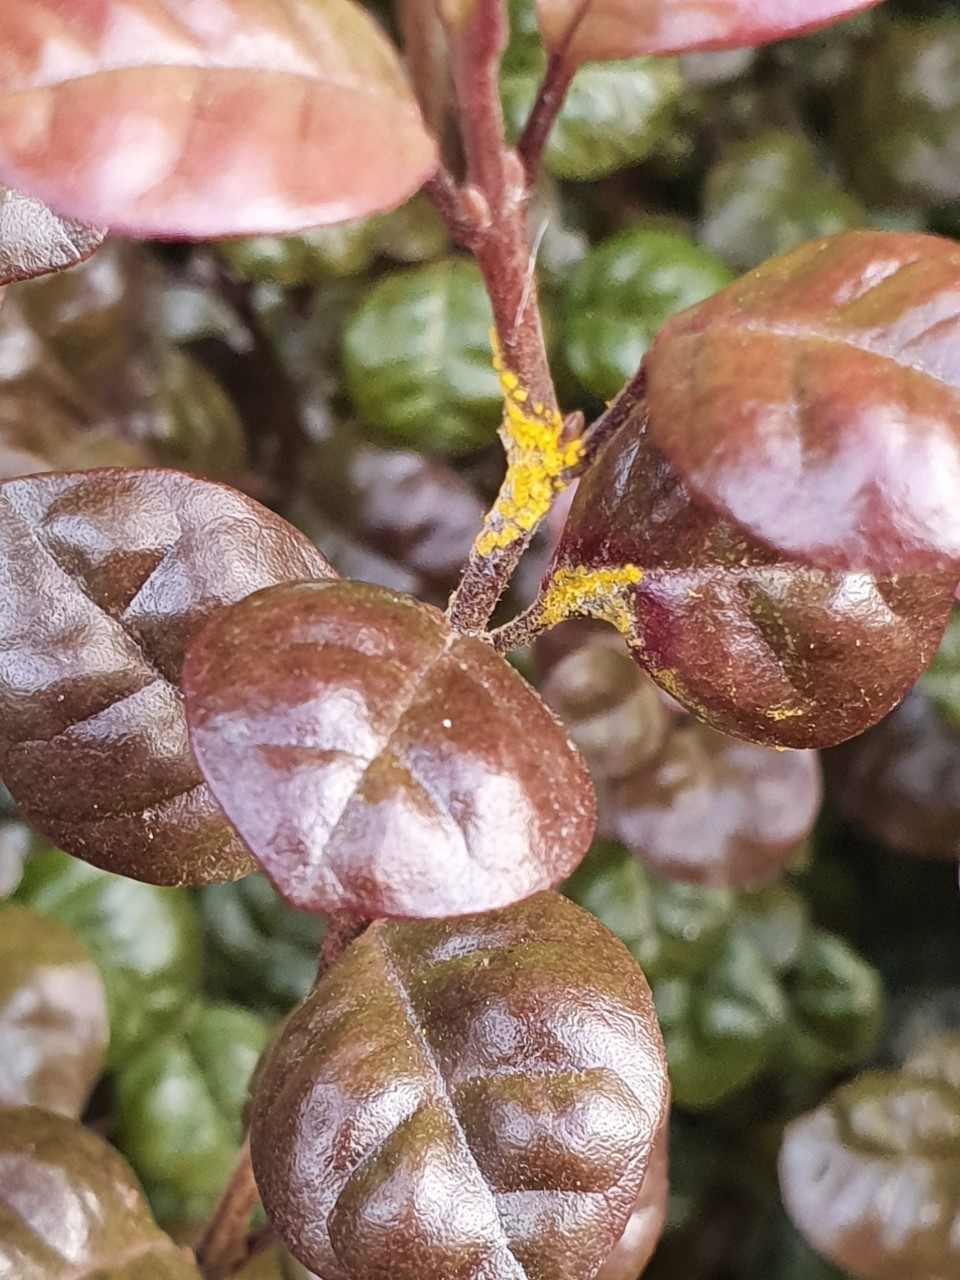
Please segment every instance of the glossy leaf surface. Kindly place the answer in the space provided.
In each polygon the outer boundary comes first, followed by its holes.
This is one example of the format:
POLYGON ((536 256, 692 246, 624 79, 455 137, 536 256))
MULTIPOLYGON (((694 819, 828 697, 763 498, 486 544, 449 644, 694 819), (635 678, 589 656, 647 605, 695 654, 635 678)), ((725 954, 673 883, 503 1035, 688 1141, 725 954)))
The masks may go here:
POLYGON ((954 583, 952 574, 876 577, 864 572, 843 573, 810 568, 777 558, 689 497, 683 485, 644 435, 642 419, 634 417, 614 438, 579 484, 552 570, 572 577, 575 589, 564 594, 561 604, 616 621, 640 664, 673 696, 716 729, 767 744, 801 748, 828 745, 860 733, 899 701, 934 655, 948 618, 954 583))
POLYGON ((542 894, 503 913, 432 924, 373 924, 286 1023, 260 1077, 251 1130, 255 1173, 268 1215, 292 1253, 327 1280, 389 1275, 395 1280, 589 1280, 617 1241, 635 1202, 666 1103, 666 1083, 649 989, 629 955, 597 922, 554 894, 542 894))
POLYGON ((205 620, 222 606, 266 585, 293 578, 330 576, 332 572, 318 551, 283 521, 234 491, 172 472, 107 470, 6 481, 0 488, 2 643, 7 655, 0 669, 0 769, 24 816, 60 846, 94 864, 157 884, 198 884, 233 878, 250 869, 249 856, 201 781, 189 750, 179 685, 184 649, 205 620))
POLYGON ((773 548, 824 568, 899 574, 955 569, 960 563, 960 525, 955 498, 960 486, 960 364, 955 357, 960 326, 960 249, 954 242, 930 236, 874 231, 853 231, 805 245, 764 265, 705 302, 672 319, 661 331, 646 358, 650 435, 691 491, 773 548))
POLYGON ((493 442, 501 411, 500 389, 491 359, 489 336, 494 319, 480 274, 474 264, 462 259, 451 259, 383 279, 369 292, 343 332, 343 360, 348 390, 366 426, 396 445, 409 445, 425 451, 456 454, 493 442))
POLYGON ((570 272, 564 294, 564 349, 573 372, 587 389, 607 399, 612 399, 631 376, 662 325, 677 312, 705 299, 730 281, 730 272, 719 259, 676 232, 641 227, 614 235, 589 252, 570 272))
POLYGON ((192 749, 208 784, 278 890, 295 906, 314 911, 351 910, 367 916, 441 916, 503 906, 556 883, 576 865, 594 830, 593 796, 583 763, 552 715, 517 674, 482 641, 452 632, 438 611, 395 593, 357 583, 300 583, 259 593, 220 615, 192 645, 183 673, 192 749))
POLYGON ((0 187, 0 284, 12 283, 74 266, 92 254, 102 243, 104 236, 102 231, 62 219, 38 199, 7 187, 0 187))
POLYGON ((65 8, 54 0, 9 0, 0 19, 0 47, 7 51, 0 67, 0 171, 5 181, 41 197, 67 216, 144 235, 192 237, 290 231, 392 207, 418 188, 436 164, 435 151, 392 48, 371 18, 348 0, 281 0, 267 7, 250 0, 183 5, 170 0, 100 0, 65 8))
POLYGON ((99 973, 78 939, 66 927, 25 907, 6 905, 0 908, 0 1107, 32 1105, 73 1117, 80 1115, 102 1067, 108 1036, 106 999, 99 973))
POLYGON ((138 1046, 169 1029, 198 991, 200 976, 200 935, 195 904, 188 895, 107 873, 55 850, 35 850, 28 861, 17 899, 66 924, 81 940, 100 971, 106 989, 110 1028, 109 1065, 116 1067, 138 1046))
POLYGON ((732 739, 699 723, 675 729, 653 766, 621 780, 610 791, 608 803, 610 829, 648 866, 670 878, 722 887, 745 888, 779 876, 799 842, 809 833, 819 810, 821 795, 819 766, 813 752, 782 751, 732 739))
POLYGON ((823 1255, 867 1280, 946 1280, 960 1270, 960 1038, 955 1034, 927 1040, 899 1072, 866 1074, 837 1090, 823 1106, 794 1122, 786 1132, 780 1158, 780 1181, 787 1209, 800 1230, 823 1255))
POLYGON ((180 1249, 158 1229, 132 1173, 119 1155, 100 1138, 69 1119, 32 1107, 0 1109, 0 1274, 21 1280, 150 1280, 201 1280, 188 1249, 180 1249))
POLYGON ((586 61, 622 58, 642 54, 678 53, 753 45, 801 34, 872 6, 878 0, 594 0, 586 10, 575 0, 537 0, 538 13, 547 47, 562 53, 573 65, 586 61))
POLYGON ((637 1280, 646 1266, 659 1240, 666 1219, 669 1187, 668 1129, 665 1123, 654 1143, 649 1163, 638 1198, 621 1238, 596 1275, 595 1280, 637 1280))
POLYGON ((243 1115, 249 1081, 269 1035, 265 1023, 248 1010, 225 1004, 203 1004, 182 1030, 150 1041, 122 1067, 116 1082, 117 1144, 151 1192, 160 1187, 167 1196, 176 1196, 186 1208, 187 1217, 201 1219, 210 1213, 233 1168, 243 1134, 243 1115))

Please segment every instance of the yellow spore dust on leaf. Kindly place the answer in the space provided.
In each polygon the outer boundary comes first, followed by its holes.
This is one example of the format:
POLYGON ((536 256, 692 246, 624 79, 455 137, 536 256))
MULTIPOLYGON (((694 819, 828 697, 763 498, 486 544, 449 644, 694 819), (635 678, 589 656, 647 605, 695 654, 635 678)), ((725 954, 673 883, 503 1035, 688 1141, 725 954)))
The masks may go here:
POLYGON ((509 546, 534 528, 548 511, 555 497, 567 485, 571 473, 583 454, 583 442, 578 439, 563 441, 563 419, 558 412, 532 400, 528 389, 523 386, 518 375, 505 366, 495 332, 491 334, 494 363, 504 400, 504 413, 500 431, 507 457, 507 475, 474 550, 481 555, 509 546))
POLYGON ((628 564, 614 568, 588 568, 584 566, 568 566, 555 570, 544 590, 539 601, 540 618, 551 627, 570 617, 591 617, 611 623, 628 641, 636 634, 630 604, 631 588, 641 581, 644 572, 637 566, 628 564))

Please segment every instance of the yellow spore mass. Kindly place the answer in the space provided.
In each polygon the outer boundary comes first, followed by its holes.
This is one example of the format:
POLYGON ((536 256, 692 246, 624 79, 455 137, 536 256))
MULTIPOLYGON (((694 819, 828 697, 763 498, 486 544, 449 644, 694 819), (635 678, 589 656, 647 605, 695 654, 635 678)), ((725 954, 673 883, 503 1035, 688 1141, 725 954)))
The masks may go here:
POLYGON ((630 588, 642 580, 643 572, 638 566, 630 564, 615 568, 588 568, 584 566, 570 566, 555 570, 539 602, 540 616, 547 625, 552 627, 567 618, 581 616, 596 618, 610 623, 629 641, 635 631, 632 614, 629 605, 630 588))
POLYGON ((549 509, 555 497, 568 483, 569 474, 583 455, 583 443, 579 439, 562 442, 563 420, 560 414, 540 403, 530 404, 529 390, 523 387, 517 374, 505 366, 496 336, 492 333, 493 358, 504 401, 504 412, 500 432, 507 455, 507 475, 475 548, 481 556, 510 545, 535 527, 549 509))

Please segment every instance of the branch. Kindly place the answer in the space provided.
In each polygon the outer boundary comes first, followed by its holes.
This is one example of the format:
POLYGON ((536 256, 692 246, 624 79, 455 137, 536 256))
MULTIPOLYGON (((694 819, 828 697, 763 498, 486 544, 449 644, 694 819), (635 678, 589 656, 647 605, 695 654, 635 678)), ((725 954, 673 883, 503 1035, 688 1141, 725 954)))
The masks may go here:
POLYGON ((581 472, 587 468, 602 448, 636 412, 646 412, 645 400, 646 390, 646 367, 642 362, 636 373, 602 414, 592 423, 583 436, 584 448, 580 466, 581 472))
POLYGON ((251 1162, 249 1138, 245 1138, 232 1174, 194 1251, 198 1268, 205 1280, 227 1280, 248 1256, 246 1236, 249 1219, 257 1203, 258 1195, 251 1162))
POLYGON ((566 93, 577 69, 566 60, 564 52, 551 53, 535 100, 517 145, 517 149, 524 165, 527 187, 531 188, 536 184, 539 174, 543 153, 551 131, 561 111, 566 93))

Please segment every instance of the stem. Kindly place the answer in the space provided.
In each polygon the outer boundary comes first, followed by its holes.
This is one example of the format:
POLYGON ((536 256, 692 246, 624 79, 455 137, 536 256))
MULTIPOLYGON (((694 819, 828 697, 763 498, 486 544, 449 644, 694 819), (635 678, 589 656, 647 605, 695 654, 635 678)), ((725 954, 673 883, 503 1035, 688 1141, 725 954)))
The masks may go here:
POLYGON ((246 1234, 250 1217, 257 1203, 258 1195, 251 1162, 249 1136, 242 1145, 234 1170, 194 1251, 198 1268, 205 1280, 226 1280, 247 1258, 246 1234))
POLYGON ((498 653, 505 654, 528 645, 549 629, 551 625, 544 617, 539 598, 524 611, 509 622, 487 633, 485 638, 498 653))
POLYGON ((451 89, 444 31, 434 0, 398 0, 396 13, 409 74, 428 130, 442 144, 451 103, 451 89))
POLYGON ((528 189, 532 188, 538 179, 543 153, 551 131, 561 110, 565 96, 577 68, 570 65, 562 50, 550 54, 536 98, 517 145, 517 150, 523 161, 528 189))

